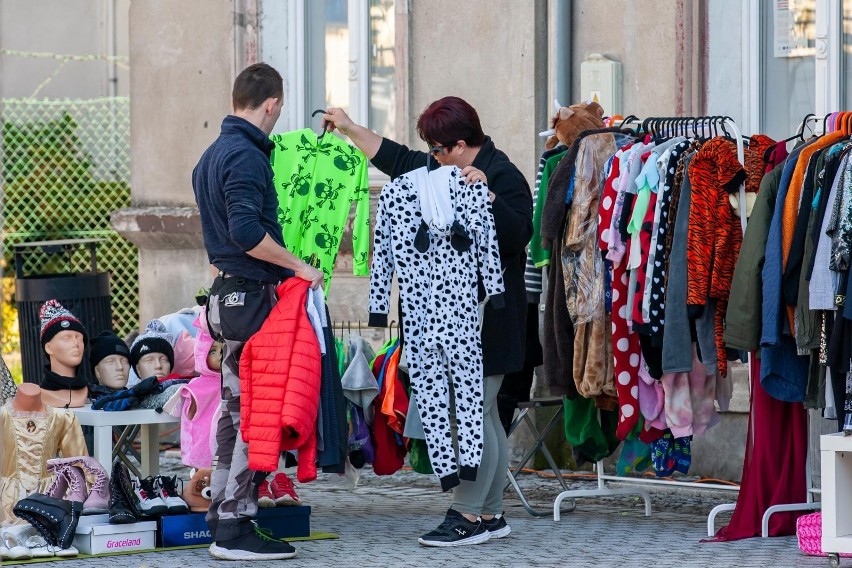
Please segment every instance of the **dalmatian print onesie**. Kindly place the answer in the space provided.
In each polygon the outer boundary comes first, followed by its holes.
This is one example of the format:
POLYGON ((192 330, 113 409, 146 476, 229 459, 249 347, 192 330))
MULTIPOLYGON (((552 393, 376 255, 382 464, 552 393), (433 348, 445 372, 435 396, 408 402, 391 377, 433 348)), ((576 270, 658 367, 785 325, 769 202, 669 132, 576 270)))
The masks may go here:
POLYGON ((396 271, 403 314, 404 347, 413 389, 423 426, 432 467, 445 492, 465 480, 475 480, 483 449, 483 374, 477 287, 480 281, 495 308, 502 308, 504 287, 493 216, 486 185, 481 183, 466 184, 456 166, 446 166, 430 171, 423 167, 403 175, 384 186, 379 199, 371 272, 369 311, 371 323, 386 320, 390 303, 392 274, 396 271), (453 388, 459 450, 457 463, 452 443, 450 420, 450 380, 453 388))

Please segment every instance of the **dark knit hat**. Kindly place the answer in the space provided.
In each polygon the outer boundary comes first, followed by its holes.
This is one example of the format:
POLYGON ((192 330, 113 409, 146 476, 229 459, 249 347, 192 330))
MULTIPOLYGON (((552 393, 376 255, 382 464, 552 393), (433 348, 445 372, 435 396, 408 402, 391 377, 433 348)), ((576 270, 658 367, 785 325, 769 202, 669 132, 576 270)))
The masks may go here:
POLYGON ((155 319, 149 321, 144 332, 135 339, 130 349, 130 362, 134 371, 136 371, 136 366, 141 357, 149 353, 161 353, 166 355, 169 360, 171 367, 174 367, 174 359, 173 338, 165 326, 160 320, 155 319))
POLYGON ((85 342, 87 339, 87 332, 81 322, 55 299, 51 299, 44 303, 40 309, 40 320, 41 324, 40 339, 42 347, 61 331, 76 331, 82 334, 85 342))
POLYGON ((118 335, 111 331, 107 330, 102 332, 90 340, 90 365, 92 370, 104 359, 112 355, 120 355, 130 359, 130 351, 127 345, 118 335))

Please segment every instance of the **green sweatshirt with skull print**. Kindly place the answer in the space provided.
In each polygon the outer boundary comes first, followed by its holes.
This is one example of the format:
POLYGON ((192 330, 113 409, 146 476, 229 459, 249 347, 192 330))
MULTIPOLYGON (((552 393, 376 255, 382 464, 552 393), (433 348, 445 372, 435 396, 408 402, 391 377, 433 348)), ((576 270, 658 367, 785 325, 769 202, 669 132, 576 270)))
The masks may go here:
POLYGON ((270 158, 278 200, 278 220, 282 227, 284 243, 289 251, 321 270, 325 276, 325 289, 327 294, 342 235, 350 214, 351 206, 355 202, 355 215, 352 227, 353 273, 360 276, 369 275, 369 249, 370 233, 368 161, 362 152, 331 133, 324 133, 320 138, 310 128, 269 136, 275 146, 270 158))

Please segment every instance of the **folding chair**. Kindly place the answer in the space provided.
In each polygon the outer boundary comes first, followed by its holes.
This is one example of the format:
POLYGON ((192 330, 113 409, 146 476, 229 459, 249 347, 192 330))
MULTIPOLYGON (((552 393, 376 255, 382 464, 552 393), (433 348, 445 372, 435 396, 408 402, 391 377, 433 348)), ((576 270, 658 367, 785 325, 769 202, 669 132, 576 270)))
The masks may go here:
POLYGON ((519 412, 510 426, 508 436, 510 437, 522 422, 527 424, 535 439, 534 444, 524 455, 514 469, 510 466, 508 470, 508 481, 507 485, 511 484, 525 508, 532 517, 543 517, 552 515, 552 510, 540 511, 536 510, 530 505, 518 483, 516 477, 523 469, 537 451, 541 450, 551 470, 555 475, 563 490, 567 491, 568 487, 552 455, 545 444, 545 439, 555 426, 562 423, 564 409, 562 397, 546 397, 542 398, 534 398, 527 402, 518 403, 519 412), (541 432, 536 427, 535 422, 530 415, 531 410, 545 407, 556 407, 556 411, 541 432))
POLYGON ((141 455, 135 449, 132 444, 141 429, 140 425, 128 425, 123 427, 117 426, 113 426, 113 436, 117 438, 114 444, 112 455, 113 461, 117 458, 124 462, 130 472, 138 478, 142 477, 139 470, 136 466, 128 457, 128 453, 140 463, 142 462, 141 455))

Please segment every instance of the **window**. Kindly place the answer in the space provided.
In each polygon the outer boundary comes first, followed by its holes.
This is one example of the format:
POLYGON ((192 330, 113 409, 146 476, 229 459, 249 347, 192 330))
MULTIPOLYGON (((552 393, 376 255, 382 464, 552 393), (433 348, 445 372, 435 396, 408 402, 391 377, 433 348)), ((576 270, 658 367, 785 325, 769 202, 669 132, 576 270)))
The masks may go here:
POLYGON ((369 124, 371 129, 389 138, 397 138, 396 121, 396 103, 395 72, 396 66, 395 41, 394 0, 370 0, 369 5, 370 37, 370 101, 369 124))
POLYGON ((776 139, 783 139, 794 133, 805 116, 814 111, 814 92, 816 63, 815 58, 815 16, 816 0, 801 0, 782 2, 775 1, 771 2, 761 2, 760 25, 760 131, 776 139))
POLYGON ((841 38, 841 76, 846 79, 840 82, 841 91, 840 100, 842 104, 842 110, 847 110, 852 109, 852 87, 849 83, 852 78, 852 0, 842 0, 842 18, 838 32, 841 38))
POLYGON ((285 109, 274 131, 279 132, 308 127, 318 130, 320 125, 319 117, 311 118, 312 111, 333 106, 343 107, 353 119, 387 137, 397 138, 397 128, 395 28, 395 0, 267 0, 262 3, 261 20, 261 58, 278 69, 285 78, 285 109))
MULTIPOLYGON (((833 111, 852 109, 852 74, 852 0, 747 0, 741 4, 743 21, 742 38, 743 123, 747 131, 766 133, 775 138, 785 138, 795 133, 805 116, 811 112, 821 117, 833 111)), ((717 47, 716 61, 735 60, 736 46, 721 44, 721 33, 720 40, 711 45, 711 73, 713 62, 713 46, 717 47)), ((712 110, 724 103, 720 89, 712 110)))

